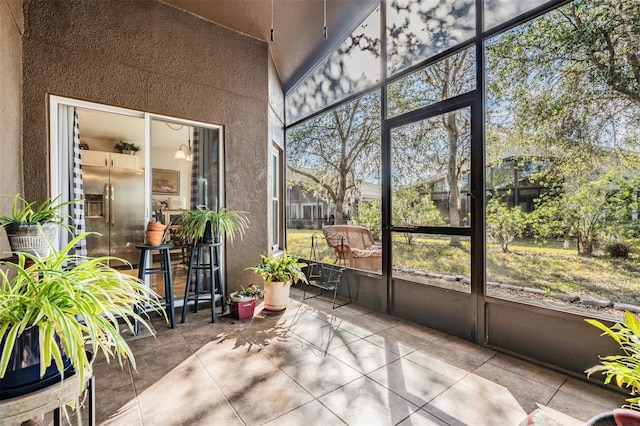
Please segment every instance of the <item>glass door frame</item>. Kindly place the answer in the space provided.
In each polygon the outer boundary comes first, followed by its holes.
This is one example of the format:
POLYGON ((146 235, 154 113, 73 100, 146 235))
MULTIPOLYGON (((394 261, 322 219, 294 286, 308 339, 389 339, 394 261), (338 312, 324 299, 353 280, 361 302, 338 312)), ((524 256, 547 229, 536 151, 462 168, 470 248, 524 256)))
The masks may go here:
MULTIPOLYGON (((49 159, 49 192, 51 197, 55 197, 61 195, 66 195, 70 200, 70 194, 68 194, 68 188, 63 187, 64 180, 62 174, 64 169, 61 165, 63 161, 67 162, 68 158, 64 157, 62 152, 61 145, 62 133, 67 130, 60 127, 59 106, 68 106, 102 112, 143 119, 145 115, 144 112, 82 100, 54 95, 49 95, 48 100, 49 106, 48 110, 49 140, 49 148, 50 152, 49 159)), ((66 232, 60 232, 58 241, 59 249, 67 243, 67 236, 66 232)), ((145 212, 149 212, 150 202, 145 199, 145 212)), ((145 152, 148 153, 148 146, 145 140, 145 152)))
POLYGON ((63 193, 62 183, 60 161, 62 161, 60 149, 60 133, 63 129, 59 128, 59 106, 63 105, 103 112, 139 118, 144 118, 144 112, 92 102, 58 96, 56 95, 50 95, 48 99, 49 103, 49 144, 50 154, 49 158, 50 174, 50 183, 49 187, 51 196, 55 196, 63 193))
MULTIPOLYGON (((152 199, 151 182, 152 169, 151 164, 151 124, 153 119, 195 127, 219 130, 219 148, 218 155, 219 161, 218 174, 219 184, 218 198, 220 208, 225 205, 225 189, 224 134, 224 127, 220 125, 140 111, 54 95, 49 95, 48 100, 49 148, 50 152, 49 159, 49 190, 52 197, 60 195, 69 198, 68 188, 64 188, 62 175, 64 168, 60 166, 62 161, 69 161, 63 155, 61 150, 62 138, 61 132, 66 131, 60 127, 59 106, 67 106, 144 119, 145 132, 143 165, 144 173, 144 214, 145 226, 152 219, 151 197, 152 199)), ((67 243, 66 233, 61 232, 58 244, 58 250, 67 243)), ((221 266, 224 271, 225 248, 223 243, 220 254, 221 266)))

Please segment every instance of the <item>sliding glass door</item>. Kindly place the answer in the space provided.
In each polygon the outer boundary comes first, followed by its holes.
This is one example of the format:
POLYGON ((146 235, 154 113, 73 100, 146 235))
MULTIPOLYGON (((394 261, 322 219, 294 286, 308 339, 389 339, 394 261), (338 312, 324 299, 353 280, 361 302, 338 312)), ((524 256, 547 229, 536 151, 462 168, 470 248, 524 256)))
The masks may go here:
MULTIPOLYGON (((92 256, 109 255, 124 259, 137 268, 139 253, 135 246, 144 242, 146 223, 151 220, 167 223, 176 221, 183 209, 190 209, 201 204, 215 210, 224 205, 222 197, 223 155, 222 127, 178 118, 154 115, 142 112, 66 98, 50 96, 51 135, 51 196, 60 196, 63 201, 75 199, 84 200, 78 208, 70 209, 71 225, 78 233, 84 230, 95 232, 86 239, 86 247, 79 247, 79 252, 92 256)), ((67 232, 61 232, 62 245, 68 240, 67 232)), ((115 261, 114 266, 130 267, 115 261)))

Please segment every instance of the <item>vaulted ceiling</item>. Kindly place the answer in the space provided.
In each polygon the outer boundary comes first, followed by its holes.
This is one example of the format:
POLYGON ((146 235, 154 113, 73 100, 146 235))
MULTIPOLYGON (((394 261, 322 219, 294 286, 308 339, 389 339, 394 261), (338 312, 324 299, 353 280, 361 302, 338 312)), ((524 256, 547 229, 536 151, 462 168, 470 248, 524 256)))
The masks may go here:
POLYGON ((272 56, 283 86, 287 89, 314 63, 335 47, 379 4, 379 0, 326 0, 328 39, 323 39, 324 9, 324 0, 160 0, 167 4, 194 14, 204 19, 258 39, 269 42, 272 56), (272 23, 272 6, 273 14, 274 42, 270 42, 270 31, 272 23))

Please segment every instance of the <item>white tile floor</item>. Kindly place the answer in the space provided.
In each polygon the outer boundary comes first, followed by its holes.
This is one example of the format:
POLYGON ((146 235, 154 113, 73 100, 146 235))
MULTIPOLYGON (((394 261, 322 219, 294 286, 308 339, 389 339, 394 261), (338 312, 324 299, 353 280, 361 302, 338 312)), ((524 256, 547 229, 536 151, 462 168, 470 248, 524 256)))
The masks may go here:
POLYGON ((597 413, 621 406, 623 395, 417 325, 351 305, 332 310, 330 303, 316 299, 301 301, 302 291, 294 287, 288 309, 279 313, 258 313, 253 320, 236 321, 224 316, 215 324, 210 323, 210 311, 206 309, 187 315, 187 322, 173 331, 160 321, 154 321, 158 336, 142 338, 130 342, 137 359, 138 371, 96 361, 97 400, 98 422, 105 425, 391 425, 516 425, 530 412, 539 407, 565 425, 580 425, 597 413))

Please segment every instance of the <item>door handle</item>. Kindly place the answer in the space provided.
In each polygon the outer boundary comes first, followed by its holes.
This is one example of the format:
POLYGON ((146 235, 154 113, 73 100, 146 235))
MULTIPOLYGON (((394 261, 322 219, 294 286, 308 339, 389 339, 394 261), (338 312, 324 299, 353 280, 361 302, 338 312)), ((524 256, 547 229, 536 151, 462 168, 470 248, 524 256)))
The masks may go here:
POLYGON ((115 219, 114 204, 115 196, 113 183, 109 185, 110 189, 110 195, 111 199, 109 204, 110 210, 109 214, 110 218, 110 223, 115 226, 115 219))
POLYGON ((102 214, 104 218, 104 221, 105 225, 109 225, 110 200, 109 193, 109 184, 105 182, 103 189, 103 205, 102 214))

